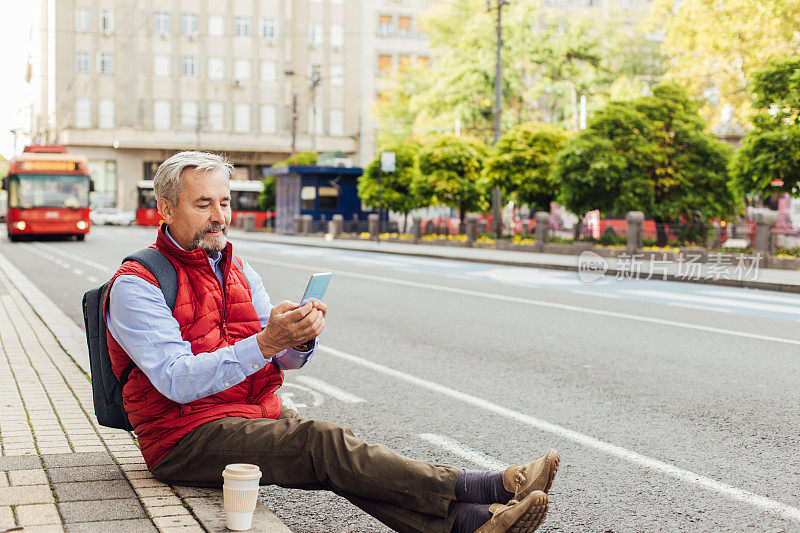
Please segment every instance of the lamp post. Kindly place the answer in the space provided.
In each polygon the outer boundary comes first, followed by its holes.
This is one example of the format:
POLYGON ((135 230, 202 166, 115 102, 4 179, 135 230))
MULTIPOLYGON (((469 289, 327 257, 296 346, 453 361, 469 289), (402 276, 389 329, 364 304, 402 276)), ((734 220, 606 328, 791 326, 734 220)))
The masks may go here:
MULTIPOLYGON (((502 37, 502 10, 504 6, 508 4, 511 0, 495 0, 497 12, 496 27, 497 40, 496 43, 496 64, 494 85, 495 93, 495 100, 493 109, 494 127, 493 145, 496 144, 502 133, 502 56, 501 54, 503 42, 502 37)), ((502 198, 500 188, 494 187, 492 191, 492 213, 494 233, 498 235, 502 232, 501 209, 502 198)), ((487 10, 492 11, 492 0, 487 0, 487 10)))

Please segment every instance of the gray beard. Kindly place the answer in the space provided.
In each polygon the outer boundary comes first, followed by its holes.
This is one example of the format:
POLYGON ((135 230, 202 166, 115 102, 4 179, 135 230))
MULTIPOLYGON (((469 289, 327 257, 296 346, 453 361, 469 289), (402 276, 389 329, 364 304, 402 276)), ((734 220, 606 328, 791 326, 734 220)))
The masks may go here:
POLYGON ((197 233, 192 240, 190 249, 201 248, 210 256, 222 251, 225 247, 228 241, 227 239, 228 227, 227 225, 212 225, 197 233), (208 234, 211 231, 216 231, 220 229, 222 230, 222 234, 216 237, 209 237, 208 234))

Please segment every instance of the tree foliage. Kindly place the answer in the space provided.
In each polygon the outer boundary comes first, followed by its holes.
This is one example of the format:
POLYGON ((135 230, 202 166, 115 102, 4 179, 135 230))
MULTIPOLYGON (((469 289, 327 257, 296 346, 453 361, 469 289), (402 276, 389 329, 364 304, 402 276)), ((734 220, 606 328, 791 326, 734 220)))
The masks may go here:
POLYGON ((384 208, 406 215, 414 209, 420 206, 419 200, 414 193, 412 186, 413 182, 419 178, 419 170, 416 156, 421 146, 413 142, 408 141, 386 146, 383 151, 395 151, 395 171, 390 173, 381 173, 380 153, 367 167, 358 181, 359 196, 364 203, 372 208, 378 208, 379 176, 382 181, 382 204, 384 208))
POLYGON ((761 68, 773 57, 796 55, 800 52, 800 40, 797 36, 800 31, 800 0, 657 0, 654 7, 653 28, 667 29, 662 51, 669 57, 669 78, 687 87, 693 96, 706 96, 707 103, 703 108, 703 115, 714 122, 725 103, 732 104, 740 121, 746 124, 749 120, 749 96, 746 86, 752 72, 761 68))
POLYGON ((795 196, 799 195, 798 186, 800 179, 800 58, 774 58, 767 67, 753 74, 751 88, 754 98, 753 106, 757 111, 754 118, 755 129, 747 133, 742 146, 732 160, 730 169, 740 189, 746 193, 757 193, 766 196, 779 192, 788 192, 795 196))
POLYGON ((276 203, 276 181, 274 175, 266 175, 262 181, 264 186, 262 191, 259 194, 259 206, 262 211, 274 211, 276 203))
POLYGON ((675 222, 701 214, 703 218, 728 216, 736 210, 737 201, 726 170, 731 148, 703 131, 705 124, 698 114, 697 106, 680 87, 670 85, 656 87, 652 96, 642 97, 632 102, 612 102, 597 114, 587 129, 568 142, 553 164, 554 179, 561 183, 559 203, 579 215, 596 208, 608 214, 619 214, 632 210, 641 210, 660 222, 675 222))
MULTIPOLYGON (((612 90, 618 95, 641 94, 642 85, 659 71, 657 45, 642 38, 640 33, 620 27, 618 13, 596 7, 570 11, 568 18, 560 11, 543 9, 537 2, 511 2, 503 8, 504 31, 502 96, 503 104, 503 129, 530 122, 556 122, 574 129, 579 95, 587 95, 589 110, 602 107, 612 90)), ((492 140, 496 46, 496 11, 487 12, 485 0, 454 0, 434 3, 424 19, 436 60, 429 73, 416 67, 392 73, 387 79, 383 97, 375 107, 381 138, 414 134, 420 135, 452 131, 457 118, 464 133, 486 142, 492 140)), ((624 15, 631 20, 631 10, 624 15)))
POLYGON ((318 154, 311 151, 303 151, 295 154, 295 157, 290 156, 284 160, 273 165, 273 167, 298 166, 316 166, 318 154))
POLYGON ((553 160, 570 136, 565 130, 548 124, 525 124, 513 128, 501 137, 486 162, 485 174, 488 186, 500 188, 506 198, 513 198, 519 203, 549 211, 550 202, 556 199, 558 191, 558 184, 551 175, 550 171, 553 160))
POLYGON ((440 204, 458 208, 462 223, 468 211, 484 210, 485 206, 486 187, 481 177, 483 163, 487 150, 481 142, 449 135, 442 135, 424 144, 419 154, 420 177, 412 184, 412 189, 422 202, 431 205, 440 204))

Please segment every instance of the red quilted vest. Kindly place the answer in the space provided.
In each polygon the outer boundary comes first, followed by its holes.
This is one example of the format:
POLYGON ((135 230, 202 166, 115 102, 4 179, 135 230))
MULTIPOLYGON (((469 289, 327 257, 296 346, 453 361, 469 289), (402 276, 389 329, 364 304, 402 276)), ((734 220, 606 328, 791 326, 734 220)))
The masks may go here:
MULTIPOLYGON (((219 393, 184 404, 177 403, 160 394, 141 370, 134 368, 123 391, 123 403, 138 439, 143 456, 149 469, 153 468, 181 438, 202 424, 225 417, 264 418, 277 419, 282 407, 282 401, 274 392, 283 384, 283 372, 275 364, 267 364, 243 381, 219 393)), ((224 292, 211 267, 206 253, 200 249, 185 251, 175 246, 164 233, 165 224, 161 226, 154 247, 163 253, 174 265, 177 273, 178 291, 173 315, 179 324, 182 338, 190 343, 193 355, 214 351, 262 331, 252 300, 248 283, 237 262, 233 260, 232 245, 228 243, 222 253, 224 292)), ((129 357, 108 332, 107 340, 114 373, 119 377, 130 361, 129 357)), ((140 264, 130 261, 123 264, 113 276, 111 283, 120 275, 136 275, 158 286, 156 279, 140 264)))

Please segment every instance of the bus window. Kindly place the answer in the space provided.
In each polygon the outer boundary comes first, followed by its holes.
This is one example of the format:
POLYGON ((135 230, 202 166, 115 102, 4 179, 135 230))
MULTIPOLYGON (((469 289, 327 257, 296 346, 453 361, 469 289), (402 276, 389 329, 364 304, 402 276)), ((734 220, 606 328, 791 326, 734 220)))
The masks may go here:
POLYGON ((11 180, 11 192, 9 200, 11 207, 34 208, 51 207, 84 208, 89 206, 89 180, 87 176, 79 175, 28 175, 14 175, 11 180))
POLYGON ((139 209, 157 209, 157 201, 155 195, 154 190, 150 189, 139 189, 139 209))
POLYGON ((301 188, 301 210, 315 210, 316 189, 314 186, 306 186, 301 188))
POLYGON ((319 203, 319 210, 334 210, 338 209, 338 190, 333 187, 318 187, 319 203))
POLYGON ((231 191, 232 198, 231 205, 231 209, 234 211, 259 211, 259 192, 255 191, 231 191))

